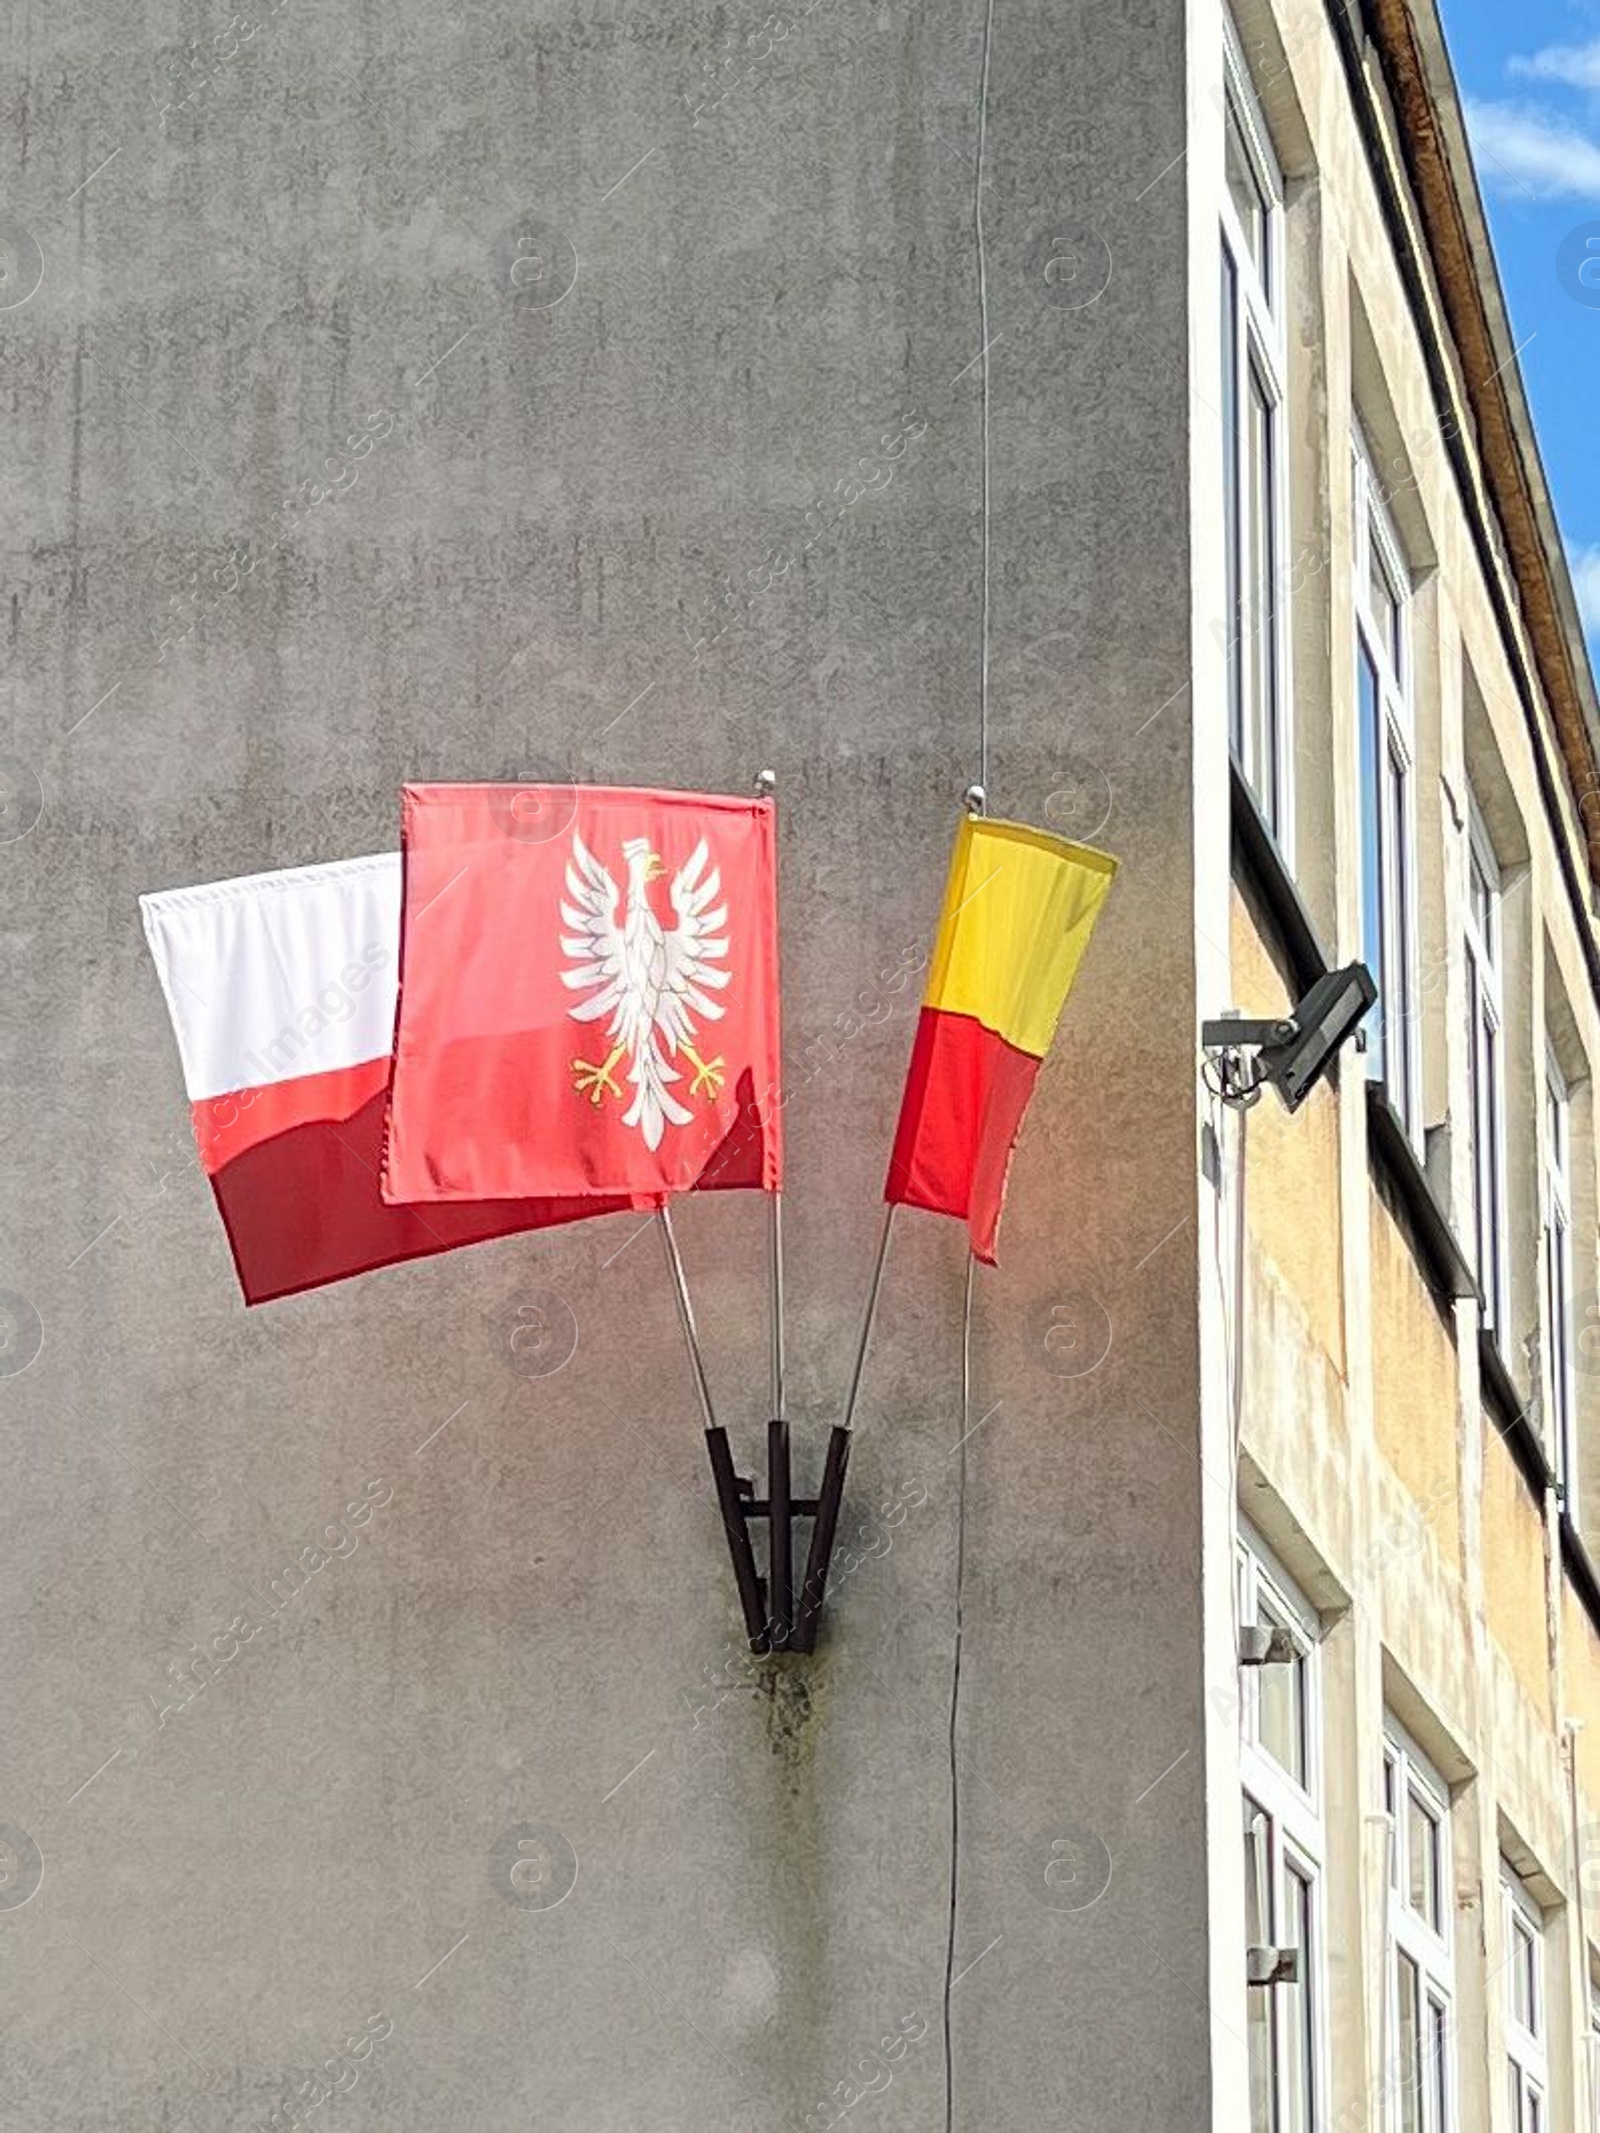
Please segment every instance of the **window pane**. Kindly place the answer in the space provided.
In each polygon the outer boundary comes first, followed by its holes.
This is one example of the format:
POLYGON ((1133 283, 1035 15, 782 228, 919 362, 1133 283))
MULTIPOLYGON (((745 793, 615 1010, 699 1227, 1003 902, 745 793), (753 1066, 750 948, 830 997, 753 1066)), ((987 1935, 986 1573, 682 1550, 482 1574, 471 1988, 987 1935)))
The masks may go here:
POLYGON ((1384 656, 1397 678, 1401 669, 1401 602, 1399 592, 1384 562, 1380 535, 1375 524, 1371 523, 1368 534, 1369 578, 1368 597, 1371 620, 1384 656))
POLYGON ((1520 1919, 1514 1919, 1512 1929, 1512 1960, 1510 1968, 1511 2013, 1523 2028, 1532 2030, 1534 2023, 1535 2000, 1534 1987, 1534 1951, 1531 1937, 1520 1919))
POLYGON ((1228 190, 1239 221, 1249 255, 1265 287, 1268 275, 1267 238, 1269 203, 1259 184, 1236 106, 1230 97, 1228 104, 1226 134, 1226 171, 1228 190))
POLYGON ((1500 1292, 1500 1259, 1499 1182, 1501 1159, 1501 1071, 1499 1037, 1495 1022, 1487 1013, 1484 1018, 1484 1060, 1485 1064, 1484 1109, 1485 1176, 1484 1181, 1485 1245, 1481 1279, 1487 1301, 1487 1316, 1492 1326, 1498 1321, 1500 1292))
POLYGON ((1314 2043, 1311 2020, 1313 1939, 1312 1926, 1312 1888, 1301 1872, 1291 1868, 1287 1876, 1290 1938, 1300 1952, 1300 1980, 1275 1988, 1281 1997, 1284 2053, 1281 2133, 1311 2133, 1315 2106, 1314 2043))
POLYGON ((1427 2059, 1424 2071, 1431 2081, 1432 2109, 1431 2133, 1450 2133, 1449 2030, 1449 2012, 1441 2002, 1430 1998, 1428 2005, 1427 2059))
POLYGON ((1222 260, 1222 367, 1227 666, 1230 732, 1235 754, 1247 772, 1243 715, 1242 519, 1240 485, 1241 449, 1238 406, 1239 306, 1238 271, 1225 245, 1222 260))
MULTIPOLYGON (((1306 1688, 1304 1656, 1298 1653, 1292 1663, 1258 1668, 1258 1739, 1262 1748, 1286 1771, 1304 1786, 1307 1780, 1306 1688)), ((1263 1602, 1258 1608, 1258 1620, 1267 1626, 1286 1626, 1280 1613, 1263 1602)))
POLYGON ((1384 1005, 1387 987, 1384 947, 1382 876, 1382 800, 1379 776, 1381 710, 1376 671, 1364 635, 1358 642, 1357 664, 1362 844, 1362 952, 1377 984, 1378 998, 1369 1016, 1367 1061, 1369 1077, 1381 1081, 1385 1078, 1384 1005))
POLYGON ((1397 1954, 1396 1983, 1397 2005, 1397 2053, 1396 2084, 1400 2133, 1422 2133, 1422 2100, 1423 2096, 1420 1981, 1416 1966, 1404 1952, 1397 1954))
MULTIPOLYGON (((1396 1816, 1396 1767, 1394 1754, 1386 1748, 1383 1760, 1383 1791, 1385 1810, 1393 1823, 1396 1816)), ((1390 1887, 1399 1887, 1398 1839, 1392 1836, 1388 1849, 1390 1887)))
POLYGON ((1469 841, 1469 916, 1487 953, 1494 953, 1494 892, 1478 851, 1476 840, 1469 841))
POLYGON ((1272 1940, 1272 1924, 1269 1894, 1270 1882, 1270 1824, 1267 1817, 1247 1796, 1244 1801, 1243 1825, 1245 1854, 1246 1930, 1247 1945, 1254 1946, 1267 1945, 1272 1940))
POLYGON ((1388 1011, 1388 1041, 1385 1079, 1390 1097, 1403 1119, 1410 1124, 1413 1050, 1415 1037, 1410 961, 1411 923, 1410 900, 1411 869, 1408 767, 1392 736, 1386 734, 1384 759, 1387 789, 1381 817, 1388 847, 1382 855, 1382 891, 1384 903, 1386 995, 1388 1011))
POLYGON ((1437 1931, 1442 1927, 1440 1872, 1441 1831, 1432 1811, 1414 1789, 1408 1788, 1407 1823, 1408 1900, 1411 1908, 1437 1931))
POLYGON ((1246 767, 1270 820, 1276 821, 1277 702, 1275 585, 1276 571, 1275 476, 1276 458, 1274 398, 1253 361, 1248 370, 1244 439, 1243 501, 1245 553, 1244 557, 1242 675, 1246 767))
MULTIPOLYGON (((1246 2005, 1250 2100, 1250 2133, 1275 2133, 1273 2066, 1273 1987, 1246 1987, 1246 2005)), ((1270 1824, 1248 1796, 1244 1802, 1244 1828, 1246 1903, 1246 1943, 1250 1948, 1271 1943, 1271 1921, 1268 1894, 1270 1824)))

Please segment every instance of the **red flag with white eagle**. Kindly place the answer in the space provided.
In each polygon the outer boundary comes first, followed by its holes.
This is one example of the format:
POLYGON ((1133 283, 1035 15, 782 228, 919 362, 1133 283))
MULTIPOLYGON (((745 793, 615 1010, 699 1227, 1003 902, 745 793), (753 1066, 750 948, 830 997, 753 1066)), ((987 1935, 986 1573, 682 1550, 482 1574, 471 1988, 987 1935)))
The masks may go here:
POLYGON ((181 889, 140 898, 143 920, 174 1024, 203 1169, 211 1180, 247 1302, 255 1304, 387 1265, 488 1239, 656 1202, 641 1196, 550 1198, 416 1208, 386 1204, 379 1191, 383 1117, 390 1074, 399 946, 401 871, 399 854, 386 854, 181 889))
POLYGON ((627 788, 415 785, 404 788, 401 988, 383 1176, 385 1198, 415 1203, 592 1193, 661 1196, 701 1187, 779 1187, 781 1167, 774 808, 770 800, 627 788))

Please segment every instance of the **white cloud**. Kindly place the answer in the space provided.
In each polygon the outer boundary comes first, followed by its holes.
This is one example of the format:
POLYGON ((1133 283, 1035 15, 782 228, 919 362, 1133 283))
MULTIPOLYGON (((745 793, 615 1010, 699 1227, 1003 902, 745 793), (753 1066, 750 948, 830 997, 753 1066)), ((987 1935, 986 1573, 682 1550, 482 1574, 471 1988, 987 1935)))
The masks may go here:
POLYGON ((1574 548, 1570 553, 1569 561, 1581 619, 1590 636, 1600 641, 1600 544, 1574 548))
POLYGON ((1491 188, 1546 200, 1569 199, 1600 203, 1600 143, 1540 107, 1507 102, 1469 102, 1465 105, 1468 127, 1482 179, 1491 188))
POLYGON ((1515 75, 1536 80, 1555 82, 1581 89, 1600 90, 1600 38, 1586 44, 1573 46, 1554 45, 1545 47, 1528 56, 1512 56, 1509 70, 1515 75))

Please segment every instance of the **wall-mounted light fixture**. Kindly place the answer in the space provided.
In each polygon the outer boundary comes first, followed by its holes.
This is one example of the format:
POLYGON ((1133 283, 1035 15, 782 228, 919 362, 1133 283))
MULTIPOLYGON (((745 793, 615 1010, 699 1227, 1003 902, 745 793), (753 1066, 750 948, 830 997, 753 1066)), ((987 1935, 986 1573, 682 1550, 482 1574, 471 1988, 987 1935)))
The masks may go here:
POLYGON ((1292 1114, 1329 1069, 1343 1043, 1353 1035, 1378 996, 1375 981, 1365 965, 1357 961, 1320 978, 1287 1016, 1257 1021, 1231 1015, 1202 1024, 1202 1045, 1217 1076, 1213 1085, 1224 1102, 1241 1109, 1255 1103, 1263 1086, 1272 1085, 1292 1114))

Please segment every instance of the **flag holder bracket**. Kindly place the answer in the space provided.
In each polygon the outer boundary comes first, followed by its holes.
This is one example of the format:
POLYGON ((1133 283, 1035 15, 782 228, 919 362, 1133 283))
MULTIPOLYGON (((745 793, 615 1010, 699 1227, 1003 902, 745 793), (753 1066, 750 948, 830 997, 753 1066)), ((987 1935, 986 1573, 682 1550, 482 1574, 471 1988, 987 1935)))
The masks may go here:
POLYGON ((714 1424, 704 1434, 750 1647, 762 1654, 814 1651, 824 1603, 851 1442, 851 1430, 836 1424, 830 1432, 819 1493, 813 1498, 792 1495, 790 1434, 787 1420, 771 1420, 767 1427, 767 1495, 756 1497, 754 1480, 737 1473, 726 1429, 714 1424), (797 1593, 794 1580, 796 1520, 809 1520, 811 1529, 805 1567, 797 1593), (755 1520, 766 1521, 768 1537, 768 1577, 758 1571, 750 1527, 755 1520))

